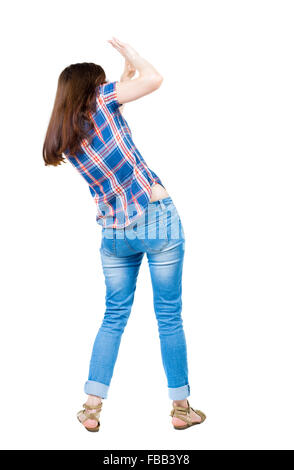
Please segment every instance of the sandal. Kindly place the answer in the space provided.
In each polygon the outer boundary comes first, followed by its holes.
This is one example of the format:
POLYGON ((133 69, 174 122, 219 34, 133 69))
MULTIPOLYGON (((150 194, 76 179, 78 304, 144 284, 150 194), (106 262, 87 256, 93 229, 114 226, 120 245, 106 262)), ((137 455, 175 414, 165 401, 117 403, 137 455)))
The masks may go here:
POLYGON ((206 418, 206 416, 202 411, 193 409, 190 405, 188 400, 187 399, 188 407, 186 408, 178 406, 173 406, 173 408, 170 414, 170 416, 175 417, 182 420, 186 422, 187 424, 183 426, 174 426, 173 424, 174 429, 180 430, 182 429, 186 429, 191 426, 203 423, 206 418), (201 421, 199 422, 192 422, 192 420, 189 414, 191 410, 201 417, 201 421))
POLYGON ((100 413, 102 406, 102 402, 97 405, 92 407, 84 403, 83 406, 85 408, 77 413, 77 418, 80 423, 82 423, 88 419, 92 419, 97 420, 97 425, 95 428, 91 428, 87 427, 84 424, 85 429, 89 431, 90 432, 98 432, 100 427, 100 420, 99 422, 100 413), (87 418, 83 421, 80 420, 80 416, 84 415, 87 418), (87 410, 91 410, 91 411, 95 410, 97 412, 87 413, 86 412, 87 410))

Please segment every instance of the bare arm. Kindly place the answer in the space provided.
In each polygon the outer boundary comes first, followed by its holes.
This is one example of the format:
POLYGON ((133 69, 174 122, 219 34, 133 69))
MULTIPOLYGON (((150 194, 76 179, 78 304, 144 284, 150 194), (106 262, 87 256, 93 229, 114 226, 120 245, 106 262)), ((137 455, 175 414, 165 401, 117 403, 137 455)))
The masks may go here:
MULTIPOLYGON (((119 81, 122 82, 130 81, 134 75, 135 75, 136 71, 135 67, 128 61, 125 58, 125 65, 124 70, 119 81)), ((119 109, 120 109, 121 114, 124 109, 125 105, 125 104, 122 104, 119 109)))
POLYGON ((123 43, 114 37, 113 39, 109 41, 115 49, 123 55, 127 62, 129 62, 133 68, 139 72, 139 77, 131 80, 120 81, 117 85, 117 96, 118 102, 122 104, 133 101, 146 95, 154 91, 159 88, 163 80, 163 78, 155 68, 146 60, 137 53, 130 45, 123 43))

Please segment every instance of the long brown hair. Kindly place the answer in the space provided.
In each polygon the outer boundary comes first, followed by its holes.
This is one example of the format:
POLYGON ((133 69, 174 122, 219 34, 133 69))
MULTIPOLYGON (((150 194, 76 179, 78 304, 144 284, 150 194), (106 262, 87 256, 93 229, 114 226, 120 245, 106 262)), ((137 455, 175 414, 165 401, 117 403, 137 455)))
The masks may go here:
POLYGON ((101 84, 106 82, 106 76, 102 67, 93 63, 85 63, 71 64, 63 70, 58 79, 58 84, 54 104, 45 139, 43 146, 43 158, 46 165, 51 165, 56 166, 61 164, 65 159, 62 154, 67 151, 72 155, 79 151, 81 140, 88 137, 90 132, 94 126, 90 116, 90 112, 95 112, 96 108, 96 99, 97 87, 101 84))

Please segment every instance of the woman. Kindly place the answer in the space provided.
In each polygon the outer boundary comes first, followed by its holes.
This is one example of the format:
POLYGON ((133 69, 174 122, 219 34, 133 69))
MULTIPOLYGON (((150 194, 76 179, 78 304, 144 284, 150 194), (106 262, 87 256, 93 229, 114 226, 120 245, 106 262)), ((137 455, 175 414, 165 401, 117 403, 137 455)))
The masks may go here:
POLYGON ((130 314, 135 292, 137 275, 145 252, 147 256, 152 282, 155 314, 157 319, 163 365, 167 380, 169 398, 173 400, 172 423, 175 429, 184 429, 204 421, 205 416, 202 412, 191 407, 187 398, 190 394, 186 344, 181 315, 182 272, 185 242, 183 227, 176 208, 161 180, 148 166, 133 141, 131 131, 122 114, 123 104, 140 98, 158 89, 163 79, 154 67, 139 55, 131 46, 114 38, 108 42, 125 58, 125 69, 120 81, 107 81, 104 70, 98 65, 91 63, 74 64, 64 69, 59 78, 55 101, 43 148, 43 157, 46 165, 58 165, 65 161, 70 161, 87 182, 97 208, 96 222, 103 227, 100 251, 106 287, 106 308, 104 318, 95 340, 91 358, 88 379, 83 388, 88 397, 83 409, 76 416, 89 432, 99 431, 102 402, 107 396, 123 332, 130 314), (137 69, 140 76, 132 80, 137 69))

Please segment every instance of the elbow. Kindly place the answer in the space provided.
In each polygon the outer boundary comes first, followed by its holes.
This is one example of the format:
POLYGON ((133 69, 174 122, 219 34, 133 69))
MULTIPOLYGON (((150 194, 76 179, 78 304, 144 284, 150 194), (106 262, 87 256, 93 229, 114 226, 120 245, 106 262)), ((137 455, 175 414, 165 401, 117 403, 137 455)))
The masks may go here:
POLYGON ((157 76, 154 76, 152 80, 155 88, 156 89, 160 87, 163 81, 163 77, 159 74, 155 75, 157 76))
POLYGON ((144 87, 145 87, 147 94, 156 90, 161 86, 163 79, 163 78, 160 74, 156 73, 156 75, 154 72, 154 74, 146 76, 142 76, 141 78, 144 83, 144 87))
POLYGON ((148 77, 147 86, 147 87, 149 90, 149 92, 152 92, 156 90, 160 87, 163 80, 163 77, 158 74, 159 75, 155 75, 148 77))

